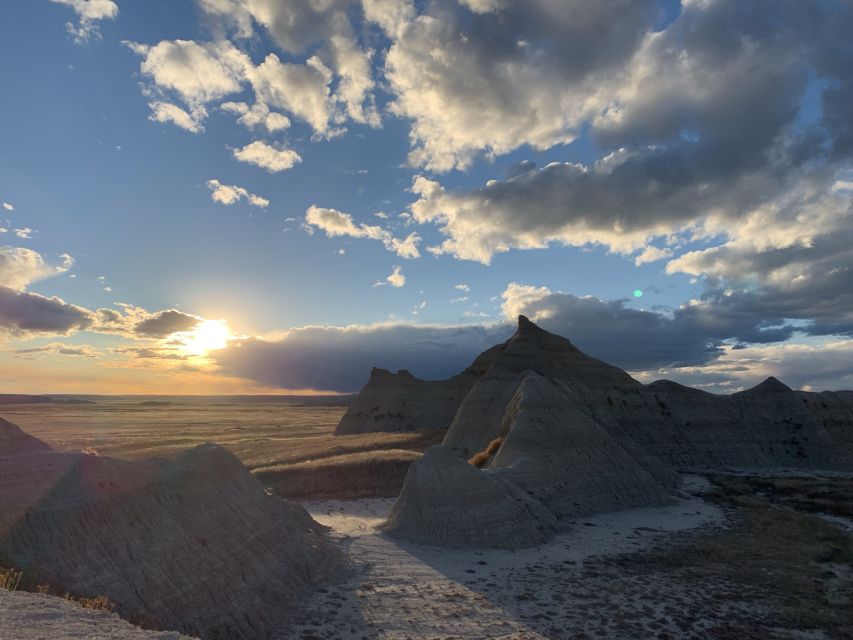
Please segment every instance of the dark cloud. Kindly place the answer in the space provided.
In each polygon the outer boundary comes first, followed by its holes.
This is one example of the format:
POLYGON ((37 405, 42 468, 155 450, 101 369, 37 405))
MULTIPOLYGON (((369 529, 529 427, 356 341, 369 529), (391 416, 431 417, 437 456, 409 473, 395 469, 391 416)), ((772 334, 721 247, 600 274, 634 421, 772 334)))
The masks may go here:
POLYGON ((67 334, 75 330, 85 329, 91 326, 94 320, 92 312, 84 308, 68 303, 57 297, 46 297, 35 293, 19 291, 8 287, 0 286, 0 328, 15 334, 48 333, 55 334, 67 334))
MULTIPOLYGON (((558 162, 534 171, 512 169, 508 178, 473 190, 443 191, 435 183, 415 185, 420 198, 412 207, 419 221, 436 223, 448 238, 440 249, 461 258, 488 262, 495 253, 513 248, 536 248, 555 242, 576 245, 598 242, 617 251, 632 252, 655 236, 676 233, 715 220, 717 231, 762 209, 778 207, 819 186, 827 194, 837 174, 850 166, 851 114, 849 96, 853 95, 853 52, 848 34, 853 31, 853 13, 848 2, 776 2, 720 0, 685 4, 680 15, 662 31, 638 40, 617 79, 597 86, 596 105, 582 119, 602 151, 602 159, 590 166, 558 162)), ((573 66, 572 57, 559 59, 547 48, 539 51, 547 64, 573 66)), ((545 2, 529 2, 531 12, 544 12, 545 2)), ((525 94, 506 88, 507 93, 521 100, 525 94)), ((613 14, 610 18, 618 25, 624 17, 613 14)), ((499 58, 484 56, 498 66, 499 58)))
POLYGON ((136 334, 147 337, 153 337, 157 338, 164 337, 176 332, 184 331, 188 331, 194 328, 201 320, 197 317, 172 309, 158 312, 136 324, 133 329, 136 334))
MULTIPOLYGON (((212 354, 224 372, 275 387, 357 391, 367 380, 371 367, 410 370, 414 375, 428 379, 444 378, 463 370, 480 352, 506 339, 514 330, 512 321, 492 326, 429 327, 402 325, 382 325, 358 327, 309 327, 292 331, 280 341, 248 340, 212 354)), ((504 310, 509 318, 521 313, 537 320, 544 328, 569 338, 582 351, 625 369, 636 371, 706 365, 723 355, 725 344, 733 341, 753 344, 774 343, 789 339, 798 329, 781 318, 773 319, 715 305, 710 299, 665 314, 635 309, 622 300, 606 301, 591 297, 582 297, 514 284, 504 292, 504 310)))
POLYGON ((347 392, 359 390, 369 377, 370 370, 373 366, 394 370, 405 368, 426 379, 441 379, 457 373, 466 367, 478 353, 512 335, 511 326, 487 327, 478 326, 436 327, 397 325, 378 325, 359 327, 307 327, 290 331, 286 337, 277 341, 249 339, 210 354, 225 373, 253 380, 262 384, 292 389, 308 388, 347 392))

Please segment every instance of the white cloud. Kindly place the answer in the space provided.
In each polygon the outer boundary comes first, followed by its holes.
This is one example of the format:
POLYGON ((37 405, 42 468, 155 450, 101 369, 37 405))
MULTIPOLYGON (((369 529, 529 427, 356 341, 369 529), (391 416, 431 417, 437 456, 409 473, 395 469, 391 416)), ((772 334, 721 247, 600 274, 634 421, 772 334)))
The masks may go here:
POLYGON ((69 21, 66 25, 66 29, 78 43, 85 42, 91 37, 100 37, 97 22, 106 19, 114 19, 118 13, 118 5, 112 0, 50 0, 53 2, 71 7, 78 17, 77 25, 69 21))
POLYGON ((15 234, 18 238, 25 239, 30 239, 34 231, 28 227, 23 228, 19 228, 14 230, 15 234))
POLYGON ((471 290, 470 289, 469 285, 462 283, 455 285, 454 288, 460 291, 467 293, 471 290))
POLYGON ((263 103, 256 103, 250 107, 250 106, 243 102, 225 102, 220 107, 221 109, 239 116, 237 122, 249 129, 254 129, 262 125, 268 132, 272 133, 289 128, 291 124, 290 120, 285 116, 279 113, 271 112, 268 106, 263 103))
POLYGON ((333 121, 339 124, 349 117, 355 122, 379 126, 379 116, 374 104, 372 93, 375 84, 371 76, 371 51, 360 46, 348 12, 350 2, 337 0, 318 2, 283 3, 277 0, 252 0, 248 2, 229 0, 202 0, 201 6, 209 14, 220 18, 241 37, 251 37, 254 23, 260 24, 284 51, 292 55, 311 54, 304 64, 282 64, 277 56, 268 57, 253 76, 253 84, 260 100, 289 111, 309 122, 320 135, 329 135, 328 122, 333 121), (334 92, 329 88, 334 79, 334 92), (275 93, 275 100, 266 100, 275 93))
POLYGON ((392 273, 383 280, 378 281, 374 283, 373 287, 379 287, 388 284, 396 288, 400 288, 404 286, 406 282, 406 277, 403 275, 401 267, 395 265, 392 269, 392 273))
POLYGON ((227 185, 222 183, 215 179, 209 179, 206 184, 212 192, 211 196, 214 201, 226 205, 231 205, 242 199, 246 199, 250 205, 265 208, 270 204, 269 200, 251 193, 245 188, 233 185, 227 185))
POLYGON ((251 59, 228 42, 200 43, 189 40, 163 41, 153 46, 129 44, 133 50, 144 57, 140 67, 142 74, 151 78, 158 88, 174 91, 189 105, 204 104, 240 90, 247 68, 251 67, 251 59))
POLYGON ((646 246, 635 258, 635 265, 639 266, 648 263, 654 262, 668 257, 672 255, 672 251, 667 248, 660 248, 653 246, 646 246))
POLYGON ((713 392, 730 393, 754 386, 768 377, 773 376, 795 389, 816 390, 837 390, 853 388, 853 340, 827 339, 808 344, 795 342, 786 344, 727 347, 718 359, 700 367, 687 367, 655 369, 634 373, 642 381, 647 382, 663 378, 676 380, 684 384, 697 386, 713 392))
POLYGON ((189 40, 164 40, 152 46, 130 42, 124 42, 128 47, 143 58, 139 68, 143 76, 150 79, 152 84, 143 88, 143 93, 154 98, 148 105, 152 110, 151 119, 160 122, 170 122, 192 132, 199 132, 203 130, 202 124, 207 115, 206 104, 241 90, 248 71, 252 66, 250 58, 227 41, 200 43, 189 40), (174 104, 176 98, 184 103, 185 109, 174 104))
POLYGON ((504 154, 527 143, 538 150, 573 141, 584 121, 607 105, 607 89, 622 78, 622 69, 649 27, 652 14, 647 3, 574 0, 517 0, 513 2, 471 0, 468 7, 478 12, 472 16, 461 6, 427 4, 423 14, 417 17, 410 2, 365 2, 365 16, 381 25, 393 42, 386 56, 385 73, 395 97, 389 108, 396 114, 412 121, 411 137, 415 145, 410 157, 411 162, 438 171, 467 167, 479 153, 504 154), (499 20, 488 12, 505 9, 499 20))
POLYGON ((328 133, 332 112, 332 106, 330 102, 330 85, 332 78, 332 73, 318 57, 311 57, 305 64, 283 63, 276 54, 270 53, 260 65, 251 69, 248 75, 258 101, 271 106, 285 110, 306 121, 320 134, 328 133))
POLYGON ((20 247, 0 246, 0 286, 8 287, 17 290, 22 290, 30 283, 67 272, 74 264, 73 258, 67 254, 61 254, 62 263, 58 265, 48 265, 40 254, 30 249, 20 247))
POLYGON ((406 282, 406 277, 402 274, 402 270, 400 266, 395 265, 392 270, 392 273, 385 280, 392 286, 396 288, 400 288, 404 286, 406 282))
POLYGON ((302 160, 300 155, 291 149, 280 146, 273 146, 261 141, 255 141, 239 149, 233 149, 233 155, 237 160, 261 167, 272 173, 279 172, 292 168, 302 160))
POLYGON ((7 202, 3 202, 2 205, 3 208, 8 211, 14 211, 14 209, 15 209, 13 205, 7 202))
POLYGON ((367 238, 381 241, 386 249, 405 259, 412 259, 421 257, 417 246, 422 239, 415 232, 402 239, 397 238, 388 230, 380 226, 364 224, 356 224, 351 215, 334 209, 318 207, 313 205, 306 211, 305 220, 306 226, 311 229, 316 228, 323 230, 328 237, 348 236, 358 238, 367 238))
POLYGON ((149 120, 161 123, 171 123, 181 128, 194 133, 199 133, 205 131, 202 122, 206 115, 206 111, 202 108, 197 108, 192 115, 180 107, 171 103, 162 101, 149 102, 150 113, 149 120))

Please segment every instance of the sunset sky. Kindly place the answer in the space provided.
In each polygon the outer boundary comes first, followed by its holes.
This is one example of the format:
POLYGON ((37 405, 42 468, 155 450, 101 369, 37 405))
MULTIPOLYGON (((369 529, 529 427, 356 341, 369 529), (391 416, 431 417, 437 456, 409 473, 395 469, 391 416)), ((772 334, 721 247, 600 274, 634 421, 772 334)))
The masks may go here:
POLYGON ((409 369, 422 378, 446 377, 467 365, 476 354, 510 335, 519 312, 646 382, 664 377, 717 392, 732 392, 774 375, 798 389, 853 389, 853 5, 847 0, 598 0, 6 0, 0 11, 0 393, 279 393, 287 390, 356 391, 374 366, 409 369))

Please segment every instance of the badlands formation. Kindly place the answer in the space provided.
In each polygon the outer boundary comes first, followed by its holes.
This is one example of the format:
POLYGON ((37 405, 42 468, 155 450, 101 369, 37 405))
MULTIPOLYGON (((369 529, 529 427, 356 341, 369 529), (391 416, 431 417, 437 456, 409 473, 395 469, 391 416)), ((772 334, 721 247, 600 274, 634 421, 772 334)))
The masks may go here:
POLYGON ((397 374, 375 369, 370 380, 342 420, 337 433, 434 428, 447 428, 445 440, 410 466, 402 491, 385 526, 387 533, 414 541, 452 545, 517 548, 540 543, 558 531, 559 519, 640 506, 669 504, 681 472, 711 469, 752 469, 806 468, 853 471, 853 392, 796 392, 773 378, 749 390, 723 397, 662 380, 645 386, 625 372, 579 351, 568 339, 547 332, 520 315, 516 332, 509 340, 482 353, 466 371, 445 381, 423 382, 403 371, 397 374))
POLYGON ((58 451, 0 418, 0 565, 20 569, 31 588, 40 584, 80 597, 107 596, 122 616, 134 623, 210 639, 261 638, 286 623, 300 596, 338 573, 343 556, 301 506, 271 495, 231 453, 212 443, 187 450, 173 459, 155 458, 133 461, 58 451))

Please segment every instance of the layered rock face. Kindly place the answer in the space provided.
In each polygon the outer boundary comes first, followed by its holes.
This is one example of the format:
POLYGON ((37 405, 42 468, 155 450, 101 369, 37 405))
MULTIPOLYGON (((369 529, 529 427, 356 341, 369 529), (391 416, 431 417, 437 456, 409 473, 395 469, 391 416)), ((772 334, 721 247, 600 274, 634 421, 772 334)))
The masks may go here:
POLYGON ((460 404, 476 380, 476 376, 467 371, 445 381, 425 381, 417 379, 404 369, 396 373, 383 369, 373 368, 368 382, 349 407, 335 431, 335 435, 346 435, 373 432, 394 432, 433 429, 446 429, 453 419, 460 404))
POLYGON ((287 623, 288 609, 296 604, 301 594, 333 576, 342 564, 340 554, 325 538, 322 530, 301 506, 270 495, 234 456, 218 445, 201 445, 170 460, 162 458, 128 461, 90 455, 57 452, 0 419, 0 562, 20 569, 30 584, 43 583, 79 596, 106 596, 117 605, 117 611, 133 622, 209 639, 263 638, 287 623))
POLYGON ((516 334, 507 342, 487 351, 475 363, 476 379, 454 414, 443 443, 410 466, 403 489, 385 527, 389 533, 420 541, 459 545, 518 547, 541 542, 555 531, 560 518, 635 506, 663 504, 670 500, 680 470, 728 467, 752 468, 811 467, 826 469, 853 469, 853 405, 849 395, 795 392, 772 378, 751 390, 730 396, 718 396, 664 381, 644 386, 621 370, 580 352, 567 339, 545 332, 522 315, 516 334))

